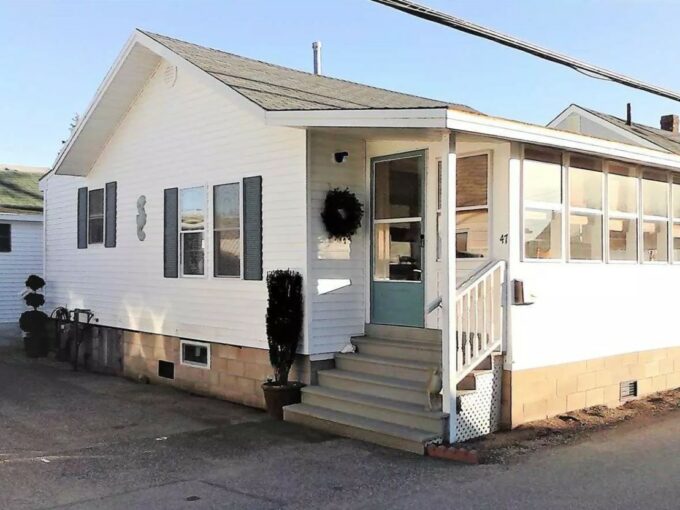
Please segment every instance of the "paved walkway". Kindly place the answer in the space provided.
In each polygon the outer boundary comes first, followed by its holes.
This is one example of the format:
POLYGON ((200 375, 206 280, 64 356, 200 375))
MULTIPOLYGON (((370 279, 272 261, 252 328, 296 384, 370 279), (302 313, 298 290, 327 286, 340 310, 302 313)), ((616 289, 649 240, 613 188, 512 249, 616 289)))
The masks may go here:
POLYGON ((393 509, 470 508, 528 509, 533 508, 596 509, 678 508, 680 499, 680 417, 669 417, 640 427, 622 426, 576 445, 550 449, 524 457, 509 466, 463 466, 391 450, 271 421, 260 411, 155 386, 144 385, 112 377, 73 372, 60 364, 30 361, 0 350, 0 509, 7 510, 59 508, 72 509, 240 509, 389 508, 393 509))

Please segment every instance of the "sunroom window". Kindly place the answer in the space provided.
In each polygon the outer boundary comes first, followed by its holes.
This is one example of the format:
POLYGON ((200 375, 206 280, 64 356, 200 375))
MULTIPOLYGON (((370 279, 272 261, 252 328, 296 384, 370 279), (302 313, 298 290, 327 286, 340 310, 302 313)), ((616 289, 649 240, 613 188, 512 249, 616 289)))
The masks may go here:
POLYGON ((643 244, 643 262, 668 262, 669 199, 668 177, 665 172, 651 169, 644 169, 642 175, 642 198, 643 220, 642 226, 643 244))
POLYGON ((180 247, 182 276, 197 276, 204 275, 205 257, 205 208, 206 196, 204 187, 183 188, 180 192, 180 247))
POLYGON ((603 252, 603 240, 602 236, 603 224, 603 177, 601 165, 601 160, 577 155, 571 155, 569 169, 569 243, 569 256, 571 260, 590 260, 601 261, 603 252))
POLYGON ((456 240, 456 257, 461 258, 478 258, 488 256, 489 218, 488 193, 488 154, 458 158, 456 164, 456 217, 457 221, 456 240))
POLYGON ((673 179, 671 187, 672 191, 672 218, 673 216, 672 231, 673 261, 680 262, 680 176, 673 175, 673 179))
POLYGON ((561 155, 559 152, 526 148, 523 167, 524 227, 524 254, 527 259, 560 259, 562 255, 562 232, 563 196, 561 155))
POLYGON ((638 261, 638 253, 637 235, 638 223, 638 181, 634 167, 618 163, 610 163, 608 177, 608 198, 609 220, 608 225, 609 247, 609 260, 616 261, 638 261))

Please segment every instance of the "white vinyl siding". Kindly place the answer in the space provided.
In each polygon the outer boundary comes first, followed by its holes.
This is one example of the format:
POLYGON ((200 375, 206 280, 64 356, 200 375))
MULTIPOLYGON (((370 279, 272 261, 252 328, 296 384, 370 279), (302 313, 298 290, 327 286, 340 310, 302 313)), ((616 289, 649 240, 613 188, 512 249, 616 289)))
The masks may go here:
POLYGON ((42 265, 43 243, 41 221, 8 221, 0 218, 0 223, 11 225, 11 252, 0 252, 0 323, 9 323, 16 324, 20 315, 26 308, 19 295, 25 288, 26 278, 31 274, 42 275, 43 269, 42 265))
POLYGON ((366 250, 366 222, 371 220, 366 197, 365 143, 361 140, 317 133, 312 133, 309 137, 309 276, 306 313, 309 318, 309 338, 313 344, 311 350, 315 353, 329 353, 338 351, 349 342, 351 336, 362 334, 366 321, 366 250), (343 189, 348 187, 364 206, 364 216, 361 228, 349 243, 330 241, 320 216, 328 190, 336 187, 343 189), (340 151, 350 152, 346 162, 339 164, 334 161, 333 154, 340 151), (324 292, 325 287, 332 288, 337 285, 343 287, 330 292, 324 292))
MULTIPOLYGON (((212 257, 206 257, 205 278, 163 278, 163 189, 239 182, 246 176, 261 175, 263 188, 263 271, 290 268, 305 272, 306 232, 305 190, 306 146, 304 130, 269 126, 223 94, 192 79, 180 71, 172 88, 164 84, 161 71, 150 79, 85 179, 51 175, 46 184, 50 206, 47 215, 47 307, 61 305, 91 308, 102 325, 223 343, 266 348, 265 318, 267 295, 266 282, 213 277, 212 257), (76 250, 76 190, 80 185, 95 189, 111 181, 117 181, 117 248, 113 250, 76 250), (136 230, 137 200, 142 194, 146 197, 146 240, 139 241, 136 230)), ((212 253, 212 235, 206 235, 206 253, 212 253)), ((208 217, 212 208, 212 193, 208 193, 208 217)))

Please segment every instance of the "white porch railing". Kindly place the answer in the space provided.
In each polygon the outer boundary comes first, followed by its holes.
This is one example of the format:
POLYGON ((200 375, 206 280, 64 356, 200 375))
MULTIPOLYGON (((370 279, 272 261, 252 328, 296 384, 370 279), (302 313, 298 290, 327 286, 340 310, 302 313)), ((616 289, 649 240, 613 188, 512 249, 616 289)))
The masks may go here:
POLYGON ((457 290, 456 305, 456 374, 455 383, 459 382, 472 371, 487 357, 494 351, 501 352, 504 338, 503 303, 503 296, 505 281, 505 260, 491 262, 485 266, 457 290))

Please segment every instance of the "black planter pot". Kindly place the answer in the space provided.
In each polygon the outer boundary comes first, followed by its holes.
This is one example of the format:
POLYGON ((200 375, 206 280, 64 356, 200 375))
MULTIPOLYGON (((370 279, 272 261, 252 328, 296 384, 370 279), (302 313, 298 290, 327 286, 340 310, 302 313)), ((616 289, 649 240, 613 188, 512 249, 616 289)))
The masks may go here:
POLYGON ((267 382, 262 384, 267 411, 270 416, 278 420, 283 420, 283 407, 301 402, 301 389, 306 385, 299 382, 290 382, 286 385, 278 385, 273 382, 267 382))
POLYGON ((30 333, 26 332, 23 341, 26 356, 30 358, 47 357, 49 350, 49 346, 48 339, 46 334, 30 333))

